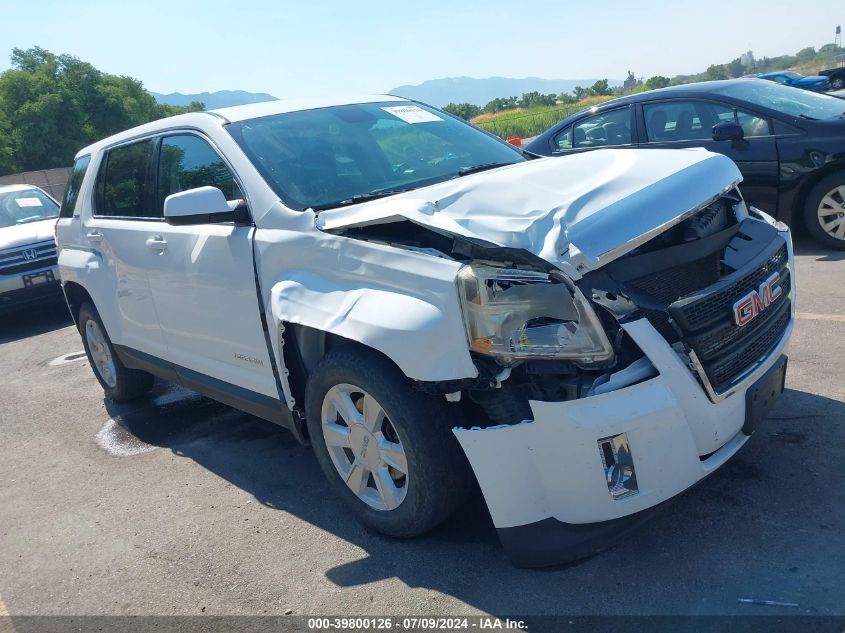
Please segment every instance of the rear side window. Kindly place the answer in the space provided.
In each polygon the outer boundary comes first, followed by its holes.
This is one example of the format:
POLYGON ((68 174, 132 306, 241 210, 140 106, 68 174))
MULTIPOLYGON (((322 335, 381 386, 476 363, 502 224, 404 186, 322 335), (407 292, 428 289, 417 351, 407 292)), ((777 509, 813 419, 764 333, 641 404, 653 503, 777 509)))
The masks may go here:
POLYGON ((144 218, 161 216, 151 203, 150 166, 153 149, 153 140, 145 140, 111 149, 106 155, 98 177, 97 190, 97 211, 99 215, 114 217, 137 217, 144 218))
POLYGON ((72 217, 81 186, 90 161, 90 155, 79 158, 75 161, 70 174, 61 205, 60 217, 65 218, 72 217))
POLYGON ((233 174, 224 161, 206 141, 194 135, 184 134, 164 138, 161 143, 158 173, 158 194, 157 199, 158 215, 162 215, 163 204, 166 197, 174 193, 205 186, 214 186, 222 191, 227 200, 243 199, 243 195, 235 181, 233 174))

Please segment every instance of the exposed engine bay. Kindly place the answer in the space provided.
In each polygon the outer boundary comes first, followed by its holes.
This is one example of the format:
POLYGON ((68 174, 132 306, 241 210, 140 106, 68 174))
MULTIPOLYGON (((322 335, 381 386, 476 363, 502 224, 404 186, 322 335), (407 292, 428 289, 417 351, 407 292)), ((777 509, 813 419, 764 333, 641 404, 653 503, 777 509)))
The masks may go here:
MULTIPOLYGON (((471 409, 473 422, 481 426, 517 423, 532 418, 529 400, 560 402, 584 397, 649 379, 657 373, 620 325, 644 318, 687 359, 713 398, 733 381, 754 359, 769 348, 788 318, 789 270, 783 270, 787 249, 774 226, 751 219, 739 193, 735 189, 628 253, 575 282, 573 291, 587 300, 592 307, 613 350, 587 365, 580 361, 541 356, 518 360, 508 355, 508 348, 516 352, 529 332, 533 338, 560 323, 572 323, 565 313, 528 321, 518 340, 503 338, 500 353, 491 356, 492 340, 470 338, 470 348, 480 375, 476 378, 432 383, 418 382, 420 390, 450 395, 455 400, 465 393, 464 406, 471 409), (777 271, 784 291, 778 294, 779 305, 749 331, 741 331, 723 318, 689 317, 706 294, 718 293, 721 286, 734 291, 737 283, 756 287, 763 277, 768 278, 777 271), (768 330, 772 330, 762 341, 746 347, 747 333, 768 330), (745 278, 750 267, 756 271, 749 280, 745 278), (744 343, 737 352, 740 337, 744 343)), ((569 280, 546 261, 528 252, 441 232, 407 220, 345 229, 337 232, 354 238, 422 252, 474 265, 494 262, 511 270, 511 279, 484 279, 484 289, 495 283, 497 293, 519 293, 518 271, 547 273, 551 285, 569 280)))

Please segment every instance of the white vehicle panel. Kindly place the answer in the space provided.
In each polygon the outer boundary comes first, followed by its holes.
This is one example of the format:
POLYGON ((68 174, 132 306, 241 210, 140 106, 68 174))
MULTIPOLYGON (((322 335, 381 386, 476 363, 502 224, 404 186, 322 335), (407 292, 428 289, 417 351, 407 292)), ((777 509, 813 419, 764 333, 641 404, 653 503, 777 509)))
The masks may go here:
POLYGON ((148 250, 146 268, 157 315, 167 347, 164 359, 235 385, 276 398, 278 393, 261 322, 252 261, 252 227, 238 227, 228 224, 173 226, 162 223, 150 223, 146 239, 161 238, 163 250, 148 250))
POLYGON ((319 214, 317 226, 325 231, 406 219, 441 231, 488 241, 498 245, 527 251, 555 265, 566 262, 583 272, 601 266, 650 239, 734 186, 742 178, 736 166, 728 157, 703 150, 609 149, 531 161, 459 178, 396 196, 319 214))

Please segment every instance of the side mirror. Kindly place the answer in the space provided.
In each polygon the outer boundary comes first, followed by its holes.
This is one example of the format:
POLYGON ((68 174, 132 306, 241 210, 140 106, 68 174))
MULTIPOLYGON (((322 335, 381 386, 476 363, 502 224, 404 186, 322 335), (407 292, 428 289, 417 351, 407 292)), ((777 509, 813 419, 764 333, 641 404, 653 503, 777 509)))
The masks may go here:
POLYGON ((734 122, 720 122, 713 126, 712 131, 712 139, 715 141, 738 141, 743 139, 744 135, 742 127, 738 124, 734 122))
POLYGON ((250 218, 245 203, 241 200, 228 202, 220 188, 205 186, 169 195, 165 200, 163 209, 165 221, 172 225, 194 225, 233 222, 237 224, 248 223, 250 218))

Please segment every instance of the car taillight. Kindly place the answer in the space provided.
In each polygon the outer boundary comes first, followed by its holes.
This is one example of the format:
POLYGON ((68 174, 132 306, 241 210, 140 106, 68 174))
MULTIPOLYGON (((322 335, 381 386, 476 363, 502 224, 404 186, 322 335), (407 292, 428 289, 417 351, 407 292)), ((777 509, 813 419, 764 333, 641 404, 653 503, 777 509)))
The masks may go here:
POLYGON ((57 237, 58 225, 60 221, 61 218, 58 218, 55 223, 54 226, 54 240, 57 244, 57 237))

